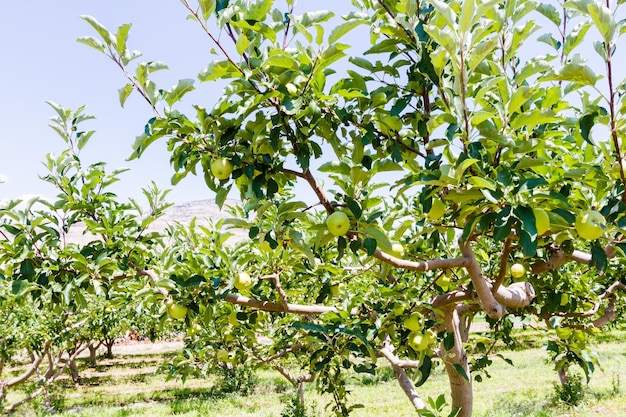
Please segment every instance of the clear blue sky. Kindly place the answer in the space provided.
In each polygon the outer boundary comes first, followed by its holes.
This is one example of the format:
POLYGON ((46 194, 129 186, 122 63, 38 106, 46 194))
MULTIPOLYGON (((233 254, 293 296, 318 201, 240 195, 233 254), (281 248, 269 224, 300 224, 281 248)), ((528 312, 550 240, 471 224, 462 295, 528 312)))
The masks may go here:
MULTIPOLYGON (((132 23, 128 46, 143 53, 140 61, 164 61, 171 70, 155 73, 153 77, 159 86, 170 87, 180 78, 193 78, 214 58, 209 52, 213 46, 195 23, 186 19, 187 12, 178 0, 117 0, 97 1, 71 0, 51 1, 37 0, 33 2, 5 1, 0 4, 0 50, 2 54, 0 109, 3 127, 0 131, 0 173, 7 181, 0 185, 0 200, 35 194, 51 197, 57 190, 37 178, 46 172, 41 162, 48 152, 61 152, 64 144, 48 126, 53 111, 44 101, 50 100, 74 109, 81 105, 87 105, 87 112, 96 116, 96 120, 85 124, 85 129, 96 130, 96 134, 81 155, 86 162, 106 161, 110 169, 126 166, 132 170, 125 173, 114 191, 121 197, 138 196, 140 188, 155 180, 160 187, 169 188, 172 172, 164 142, 155 143, 139 160, 125 161, 132 151, 132 143, 152 114, 148 106, 134 93, 123 108, 119 106, 117 89, 125 84, 125 79, 111 60, 75 40, 81 36, 95 34, 79 15, 92 15, 113 32, 122 23, 132 23)), ((200 177, 188 177, 170 192, 170 199, 176 202, 214 198, 200 177)), ((198 104, 211 108, 221 90, 206 83, 184 98, 183 105, 198 104)), ((345 13, 351 3, 323 0, 314 2, 300 1, 298 8, 334 9, 338 15, 345 13)))

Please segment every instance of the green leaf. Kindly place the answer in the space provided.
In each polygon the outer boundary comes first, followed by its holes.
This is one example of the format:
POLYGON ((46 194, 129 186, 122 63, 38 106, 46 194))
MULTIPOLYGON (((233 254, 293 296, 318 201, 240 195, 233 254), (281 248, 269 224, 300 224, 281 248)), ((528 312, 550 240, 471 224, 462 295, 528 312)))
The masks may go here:
POLYGON ((358 26, 367 23, 362 19, 353 19, 346 22, 336 26, 331 32, 328 38, 328 44, 331 45, 335 43, 342 37, 358 26))
POLYGON ((446 22, 450 28, 455 29, 456 26, 457 16, 456 14, 449 5, 439 0, 432 0, 428 2, 430 2, 438 12, 446 21, 446 22))
POLYGON ((497 187, 495 182, 490 179, 482 177, 473 176, 468 179, 468 182, 474 186, 480 188, 485 188, 495 192, 497 187))
POLYGON ((216 7, 216 0, 199 0, 199 4, 202 14, 202 16, 205 21, 208 20, 212 13, 215 11, 216 7))
POLYGON ((606 44, 612 43, 616 30, 616 25, 613 19, 611 10, 599 1, 591 1, 587 6, 587 10, 597 28, 601 34, 606 44))
POLYGON ((377 247, 377 243, 376 239, 370 238, 368 237, 363 240, 363 247, 366 249, 368 256, 373 256, 375 252, 377 247))
POLYGON ((426 382, 429 377, 431 373, 432 367, 432 361, 430 358, 430 356, 426 355, 423 359, 420 365, 419 369, 420 373, 420 377, 419 379, 415 384, 416 388, 421 386, 426 382))
POLYGON ((118 91, 119 100, 121 107, 124 107, 125 102, 130 95, 133 91, 134 89, 133 85, 129 83, 130 84, 126 84, 123 88, 118 89, 118 91))
POLYGON ((358 202, 354 200, 351 198, 347 198, 346 200, 346 204, 357 220, 361 218, 362 214, 362 209, 358 202))
POLYGON ((182 79, 178 81, 177 85, 168 90, 165 95, 165 100, 170 107, 175 103, 181 100, 184 95, 189 92, 194 90, 196 88, 192 85, 194 84, 194 79, 182 79))
POLYGON ((599 77, 595 73, 590 67, 574 62, 566 64, 562 67, 554 71, 550 74, 545 75, 540 78, 540 81, 567 81, 585 85, 594 86, 599 77))
POLYGON ((606 253, 604 249, 596 244, 594 244, 591 249, 591 253, 592 257, 591 259, 590 266, 594 267, 600 271, 605 271, 608 264, 608 258, 606 253))
POLYGON ((457 373, 463 377, 468 383, 470 381, 466 372, 462 366, 458 364, 455 364, 453 365, 457 373))
POLYGON ((284 53, 273 55, 269 57, 265 60, 264 65, 268 67, 274 67, 285 68, 295 70, 299 69, 298 63, 292 55, 284 53))
POLYGON ((82 43, 95 49, 101 52, 104 52, 106 47, 101 41, 93 37, 89 36, 85 36, 77 39, 77 42, 82 43))
POLYGON ((554 5, 547 3, 541 3, 537 6, 536 10, 545 16, 557 26, 561 26, 561 14, 554 5))
POLYGON ((81 15, 80 17, 94 28, 96 31, 102 38, 107 46, 114 46, 117 44, 115 36, 110 32, 101 24, 93 17, 88 15, 81 15))
POLYGON ((382 250, 386 252, 391 251, 391 244, 387 236, 383 232, 376 228, 372 227, 367 227, 361 230, 366 236, 374 238, 377 242, 377 246, 382 250))
POLYGON ((250 20, 259 22, 264 21, 273 4, 273 0, 255 0, 253 1, 247 2, 247 7, 243 9, 244 15, 244 20, 250 20))
POLYGON ((586 114, 579 119, 579 123, 580 131, 581 135, 586 142, 590 144, 596 146, 592 140, 589 136, 592 128, 593 128, 596 117, 598 117, 598 111, 594 111, 594 112, 586 114))
POLYGON ((234 64, 227 60, 223 61, 214 62, 210 63, 203 71, 201 71, 198 77, 201 82, 210 81, 221 79, 235 78, 241 76, 242 74, 239 70, 234 64))
POLYGON ((116 38, 116 43, 115 47, 118 54, 122 57, 126 56, 127 42, 128 34, 132 24, 128 23, 119 26, 117 31, 116 38))
POLYGON ((461 14, 459 18, 459 24, 458 22, 460 32, 466 32, 470 30, 472 25, 473 18, 475 14, 476 5, 474 0, 464 0, 461 4, 461 14))

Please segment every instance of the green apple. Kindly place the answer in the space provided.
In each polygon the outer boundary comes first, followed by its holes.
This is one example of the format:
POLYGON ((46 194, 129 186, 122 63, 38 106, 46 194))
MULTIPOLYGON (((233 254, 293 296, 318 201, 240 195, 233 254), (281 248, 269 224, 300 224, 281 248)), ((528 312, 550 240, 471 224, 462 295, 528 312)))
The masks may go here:
POLYGON ((408 317, 404 319, 403 324, 405 328, 411 331, 417 331, 422 329, 423 327, 423 317, 420 313, 416 312, 414 312, 408 317))
POLYGON ((445 205, 439 198, 435 197, 432 203, 431 208, 427 215, 429 220, 437 220, 442 218, 446 211, 446 207, 445 205))
POLYGON ((168 312, 172 318, 177 319, 183 319, 185 318, 187 313, 187 309, 186 307, 176 303, 172 303, 168 305, 168 312))
POLYGON ((402 257, 404 253, 404 248, 402 244, 398 243, 393 243, 391 249, 391 254, 396 257, 402 257))
POLYGON ((420 332, 415 331, 408 334, 408 344, 416 351, 422 351, 427 349, 430 341, 428 337, 420 332))
POLYGON ((565 293, 562 293, 560 297, 560 306, 566 306, 569 302, 569 295, 565 293))
POLYGON ((234 283, 234 287, 241 291, 244 290, 248 290, 253 284, 253 280, 251 276, 247 273, 245 272, 240 272, 235 276, 234 283))
POLYGON ((516 263, 511 266, 510 270, 511 274, 514 278, 521 278, 526 272, 525 266, 519 263, 516 263))
POLYGON ((229 362, 230 360, 229 354, 226 350, 222 349, 219 349, 217 352, 216 356, 218 361, 223 362, 229 362))
POLYGON ((594 240, 600 237, 606 224, 605 218, 599 212, 592 210, 584 212, 576 218, 575 227, 578 234, 581 238, 588 240, 594 240))
POLYGON ((336 236, 340 236, 344 235, 348 232, 350 225, 349 216, 348 218, 347 214, 341 211, 336 211, 328 216, 326 220, 326 224, 329 231, 332 235, 336 236))
POLYGON ((222 180, 229 178, 233 170, 233 166, 231 162, 226 158, 220 158, 213 161, 211 165, 211 171, 215 178, 222 180))
POLYGON ((297 96, 298 94, 298 88, 292 83, 287 83, 285 86, 288 92, 291 96, 297 96))
POLYGON ((535 222, 538 235, 542 235, 547 232, 550 228, 550 219, 548 214, 545 210, 538 208, 533 208, 533 212, 535 217, 535 222))

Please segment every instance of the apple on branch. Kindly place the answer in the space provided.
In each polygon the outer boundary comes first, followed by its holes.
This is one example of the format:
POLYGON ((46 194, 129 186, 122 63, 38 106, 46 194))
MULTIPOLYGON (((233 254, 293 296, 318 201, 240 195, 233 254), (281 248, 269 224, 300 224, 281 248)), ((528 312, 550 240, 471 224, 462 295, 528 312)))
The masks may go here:
POLYGON ((593 240, 597 239, 602 235, 606 222, 605 218, 599 212, 592 210, 584 212, 576 218, 575 227, 578 234, 581 238, 588 240, 593 240))
POLYGON ((235 276, 234 283, 234 287, 241 291, 243 291, 247 290, 253 286, 254 282, 252 278, 248 273, 244 272, 240 272, 235 276))
POLYGON ((349 218, 347 214, 341 211, 336 211, 328 216, 326 220, 326 224, 329 231, 332 235, 337 236, 342 236, 346 234, 349 230, 350 224, 349 218))
POLYGON ((168 305, 167 309, 169 314, 172 318, 180 320, 185 318, 187 314, 187 307, 184 306, 173 302, 169 304, 168 305))
POLYGON ((213 161, 211 165, 211 171, 215 178, 220 180, 224 180, 229 178, 233 170, 233 166, 231 162, 226 158, 220 158, 213 161))

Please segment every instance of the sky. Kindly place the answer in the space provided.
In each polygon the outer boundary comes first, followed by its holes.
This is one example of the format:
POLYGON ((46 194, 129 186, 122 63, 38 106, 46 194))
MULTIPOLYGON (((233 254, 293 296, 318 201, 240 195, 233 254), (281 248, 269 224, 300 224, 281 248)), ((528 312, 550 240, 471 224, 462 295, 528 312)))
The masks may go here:
MULTIPOLYGON (((2 88, 0 95, 0 114, 4 125, 0 132, 0 176, 5 182, 0 184, 0 201, 33 195, 54 196, 57 190, 38 178, 47 172, 42 163, 47 153, 60 153, 64 148, 64 142, 48 126, 50 117, 55 113, 45 102, 49 100, 71 109, 85 105, 87 113, 93 114, 97 119, 84 123, 83 129, 97 131, 80 155, 85 163, 104 161, 109 169, 129 167, 113 190, 122 198, 141 196, 141 187, 148 186, 153 179, 160 188, 172 188, 168 198, 174 203, 215 198, 200 177, 190 176, 173 188, 169 182, 172 174, 165 141, 155 143, 139 159, 128 161, 135 137, 142 132, 146 121, 153 115, 148 105, 135 92, 121 109, 117 91, 126 82, 120 70, 104 55, 76 41, 80 36, 95 35, 91 27, 79 17, 90 14, 113 32, 123 23, 132 23, 128 46, 144 53, 138 62, 164 61, 171 69, 152 74, 158 86, 168 88, 182 78, 194 78, 215 57, 209 53, 213 46, 197 24, 188 19, 184 6, 177 0, 109 0, 105 1, 61 0, 57 1, 35 0, 34 2, 0 1, 0 50, 2 54, 0 69, 2 88)), ((219 96, 221 88, 204 83, 197 90, 187 95, 181 105, 199 104, 210 108, 219 96)), ((315 9, 334 9, 339 16, 347 10, 350 2, 319 0, 314 3, 315 9)), ((312 5, 306 1, 301 1, 296 10, 312 5)))

